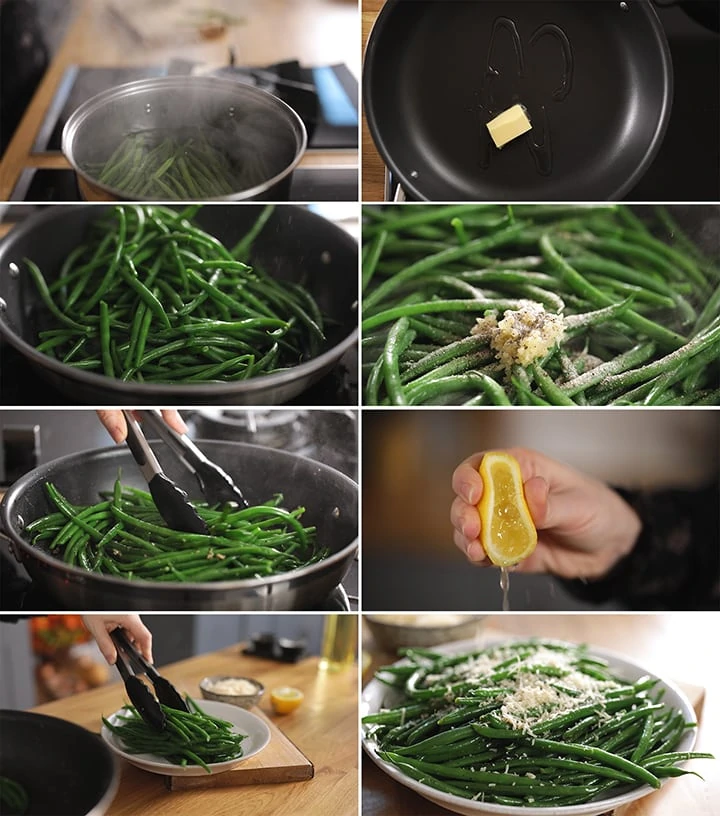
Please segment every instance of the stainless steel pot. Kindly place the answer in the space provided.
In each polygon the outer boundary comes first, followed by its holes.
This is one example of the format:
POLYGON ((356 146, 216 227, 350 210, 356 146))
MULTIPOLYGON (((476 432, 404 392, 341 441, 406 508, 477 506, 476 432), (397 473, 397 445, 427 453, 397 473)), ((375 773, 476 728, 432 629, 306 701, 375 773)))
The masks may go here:
POLYGON ((29 796, 28 816, 101 816, 106 813, 117 791, 120 777, 119 764, 113 753, 99 737, 84 728, 62 719, 30 712, 5 709, 0 711, 0 774, 14 780, 26 790, 29 796))
MULTIPOLYGON (((128 610, 191 610, 198 611, 235 610, 250 611, 311 609, 322 604, 347 573, 357 550, 357 484, 334 469, 302 457, 280 451, 239 443, 198 441, 198 445, 214 461, 231 473, 250 503, 261 503, 277 493, 283 493, 285 507, 305 506, 304 523, 316 526, 318 544, 331 552, 328 557, 309 567, 261 580, 241 580, 207 583, 157 583, 125 580, 69 566, 26 541, 22 531, 27 523, 53 510, 43 486, 49 480, 74 504, 97 502, 99 490, 111 489, 120 469, 125 484, 146 487, 128 449, 123 446, 82 452, 57 459, 26 474, 9 489, 0 506, 0 519, 5 532, 11 540, 13 552, 34 579, 66 609, 85 610, 119 609, 128 610)), ((194 478, 160 442, 152 444, 166 472, 194 498, 203 498, 194 478)))
MULTIPOLYGON (((291 400, 322 377, 357 340, 357 242, 341 228, 301 207, 279 205, 254 243, 251 260, 277 279, 303 281, 328 319, 327 340, 319 356, 283 371, 238 382, 187 385, 126 382, 69 366, 35 350, 39 296, 22 262, 27 256, 37 263, 51 282, 56 276, 66 255, 81 242, 88 223, 102 214, 103 208, 96 205, 53 206, 15 227, 0 244, 0 332, 42 375, 74 401, 89 404, 139 405, 192 404, 275 405, 291 400)), ((262 206, 213 205, 202 208, 196 216, 196 223, 232 247, 254 224, 262 206)))
POLYGON ((63 130, 62 149, 77 175, 80 192, 84 199, 92 201, 128 200, 128 196, 120 189, 102 184, 87 171, 89 166, 105 163, 122 141, 131 133, 155 129, 171 132, 191 128, 200 128, 209 141, 220 144, 230 160, 242 165, 243 157, 248 151, 261 158, 270 175, 262 182, 248 189, 239 190, 224 200, 283 200, 288 198, 292 174, 307 147, 307 135, 303 122, 295 111, 282 101, 268 92, 228 79, 214 77, 170 76, 127 83, 98 94, 83 104, 70 116, 63 130))

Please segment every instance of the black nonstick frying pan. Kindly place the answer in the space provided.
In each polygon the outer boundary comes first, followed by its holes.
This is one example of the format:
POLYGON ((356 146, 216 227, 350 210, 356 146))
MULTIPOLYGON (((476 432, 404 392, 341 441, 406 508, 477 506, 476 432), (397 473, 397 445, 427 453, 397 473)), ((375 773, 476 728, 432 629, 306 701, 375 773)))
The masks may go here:
MULTIPOLYGON (((66 456, 43 465, 22 477, 9 488, 0 506, 0 516, 5 534, 11 539, 13 551, 39 585, 59 602, 60 609, 91 610, 135 610, 273 611, 306 610, 320 606, 345 576, 357 551, 358 499, 356 483, 332 468, 299 455, 243 443, 198 441, 198 448, 235 478, 250 504, 262 503, 277 493, 283 493, 285 507, 304 506, 303 524, 316 526, 318 546, 328 548, 329 556, 305 568, 267 578, 199 583, 131 581, 70 566, 28 542, 22 531, 25 525, 54 509, 47 497, 44 485, 50 480, 73 505, 98 502, 98 491, 111 489, 120 469, 124 485, 148 489, 126 446, 87 451, 66 456)), ((165 472, 194 499, 204 500, 196 479, 161 442, 153 443, 153 448, 165 472)))
POLYGON ((0 710, 0 775, 8 777, 22 786, 30 797, 26 816, 100 816, 107 811, 117 791, 120 775, 118 764, 113 754, 100 737, 77 725, 58 718, 25 711, 0 710))
POLYGON ((499 0, 388 0, 379 14, 368 41, 363 74, 364 109, 372 136, 382 157, 410 196, 424 200, 613 200, 621 198, 641 178, 661 144, 672 104, 672 65, 663 29, 649 0, 499 0), (517 102, 526 108, 534 128, 499 151, 491 142, 485 123, 517 102))

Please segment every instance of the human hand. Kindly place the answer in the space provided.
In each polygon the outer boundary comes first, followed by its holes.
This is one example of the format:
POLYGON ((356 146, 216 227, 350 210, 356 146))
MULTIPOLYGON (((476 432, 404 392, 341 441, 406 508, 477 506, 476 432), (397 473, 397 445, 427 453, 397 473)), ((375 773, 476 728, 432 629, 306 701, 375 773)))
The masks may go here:
POLYGON ((109 633, 118 628, 122 628, 131 642, 135 645, 146 660, 152 664, 152 634, 142 622, 138 615, 83 615, 83 621, 85 626, 96 641, 101 652, 109 664, 113 665, 117 658, 117 652, 109 633))
MULTIPOLYGON (((97 413, 99 419, 108 431, 115 442, 119 444, 125 441, 127 434, 127 426, 122 411, 118 410, 98 410, 97 413)), ((177 410, 162 410, 161 413, 165 422, 173 429, 182 434, 186 433, 189 430, 177 410)))
MULTIPOLYGON (((642 527, 639 517, 620 495, 602 482, 533 450, 521 448, 511 448, 506 450, 518 460, 523 478, 525 498, 538 534, 538 542, 535 551, 517 566, 518 571, 551 573, 564 578, 599 578, 633 548, 642 527)), ((454 528, 454 542, 473 564, 490 566, 479 539, 481 523, 477 505, 483 493, 483 482, 478 469, 484 453, 472 454, 453 472, 452 485, 456 495, 451 508, 451 521, 454 528)))

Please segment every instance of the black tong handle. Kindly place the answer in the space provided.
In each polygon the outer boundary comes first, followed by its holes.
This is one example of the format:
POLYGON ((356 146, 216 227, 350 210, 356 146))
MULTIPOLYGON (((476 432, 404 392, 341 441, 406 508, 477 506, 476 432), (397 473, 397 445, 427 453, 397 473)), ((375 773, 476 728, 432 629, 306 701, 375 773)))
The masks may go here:
POLYGON ((136 672, 145 673, 153 684, 159 702, 170 708, 183 711, 189 711, 188 705, 182 696, 170 682, 159 674, 153 665, 148 662, 144 658, 130 642, 122 628, 114 629, 111 634, 117 649, 118 645, 128 657, 133 665, 136 672))
POLYGON ((147 423, 173 451, 187 468, 193 471, 207 500, 212 503, 234 501, 243 509, 249 505, 242 492, 228 473, 204 454, 186 435, 180 434, 167 425, 157 409, 142 410, 143 421, 147 423))
POLYGON ((189 501, 186 493, 165 474, 148 443, 140 426, 130 411, 123 410, 127 428, 126 442, 148 485, 151 495, 160 514, 171 529, 197 534, 208 535, 209 531, 207 525, 189 501))
POLYGON ((110 632, 110 636, 116 646, 117 654, 116 664, 124 683, 126 691, 131 702, 143 720, 153 728, 159 731, 163 730, 166 724, 166 718, 157 699, 153 695, 148 687, 136 676, 129 670, 132 663, 132 655, 127 653, 124 645, 127 641, 118 638, 118 633, 122 631, 118 629, 110 632))

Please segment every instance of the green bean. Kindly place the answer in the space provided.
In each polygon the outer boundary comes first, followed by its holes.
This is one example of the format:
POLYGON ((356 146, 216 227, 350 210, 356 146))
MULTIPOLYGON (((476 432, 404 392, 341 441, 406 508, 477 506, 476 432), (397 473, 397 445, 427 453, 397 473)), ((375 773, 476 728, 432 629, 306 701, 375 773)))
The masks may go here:
POLYGON ((199 199, 225 196, 257 186, 267 179, 267 172, 261 171, 261 163, 250 161, 250 157, 238 151, 238 159, 233 159, 223 150, 210 144, 199 129, 188 129, 184 132, 169 134, 161 129, 136 132, 125 137, 100 169, 94 170, 87 165, 84 169, 101 182, 124 194, 144 198, 199 199))
POLYGON ((166 720, 163 728, 159 730, 147 724, 133 705, 126 705, 113 723, 102 717, 105 727, 118 737, 123 749, 131 754, 150 753, 158 756, 173 764, 189 763, 201 766, 210 774, 210 765, 225 762, 242 757, 243 753, 242 743, 248 736, 238 731, 232 723, 207 715, 195 704, 191 712, 184 712, 159 704, 166 720))
POLYGON ((247 233, 230 251, 231 256, 238 261, 245 262, 248 258, 252 247, 255 241, 266 225, 275 210, 275 205, 267 205, 263 210, 251 229, 247 233))
POLYGON ((401 285, 417 277, 450 261, 469 256, 474 252, 482 252, 508 243, 521 232, 524 224, 515 224, 490 236, 475 240, 459 247, 453 247, 426 258, 408 267, 400 273, 382 283, 365 299, 364 307, 368 309, 401 285))
POLYGON ((200 515, 205 518, 210 533, 206 535, 192 535, 172 530, 165 525, 148 493, 124 490, 118 480, 109 498, 94 505, 76 507, 70 504, 51 483, 45 484, 48 496, 57 511, 28 525, 26 531, 35 546, 42 541, 49 550, 59 552, 67 563, 95 571, 108 572, 135 580, 228 580, 232 578, 270 575, 307 566, 328 554, 315 543, 315 527, 305 527, 298 521, 305 508, 288 511, 278 505, 282 497, 238 512, 216 511, 204 504, 195 504, 200 515))
POLYGON ((391 207, 363 210, 371 226, 364 249, 363 372, 370 380, 364 394, 367 404, 391 404, 384 373, 375 364, 383 353, 391 327, 404 317, 417 335, 399 359, 400 380, 411 404, 436 403, 486 404, 492 400, 467 376, 478 372, 493 380, 512 402, 528 405, 561 404, 691 404, 700 400, 712 405, 718 386, 718 373, 706 345, 697 354, 697 339, 712 329, 720 311, 720 278, 697 248, 667 247, 657 238, 659 227, 638 208, 641 218, 623 204, 601 209, 569 205, 505 207, 487 204, 479 213, 463 210, 462 205, 418 206, 410 213, 391 207), (508 309, 518 314, 511 318, 522 333, 528 334, 527 348, 535 348, 535 330, 541 335, 537 358, 521 365, 497 352, 504 366, 488 366, 485 357, 459 359, 471 348, 494 354, 504 343, 502 332, 485 319, 477 339, 470 339, 471 319, 496 311, 498 323, 508 309), (691 357, 680 365, 681 378, 671 369, 652 375, 647 388, 607 379, 658 362, 680 348, 691 357), (559 314, 564 333, 553 346, 545 337, 545 314, 559 314), (533 378, 530 363, 542 367, 533 378), (528 300, 544 309, 528 310, 528 300), (417 389, 408 391, 417 379, 417 389))
POLYGON ((25 787, 16 780, 5 776, 0 776, 0 806, 2 806, 2 812, 10 815, 8 816, 24 816, 27 812, 31 804, 29 795, 25 787))
MULTIPOLYGON (((161 206, 116 206, 88 226, 85 243, 73 250, 61 267, 62 279, 49 287, 38 267, 31 260, 26 263, 44 306, 40 318, 55 335, 38 334, 37 349, 76 368, 101 370, 104 375, 127 381, 184 382, 230 381, 280 371, 320 355, 326 346, 322 312, 310 293, 297 283, 279 282, 235 259, 220 242, 188 221, 199 209, 193 206, 182 215, 161 206), (231 358, 246 360, 243 366, 221 365, 231 358), (194 336, 207 335, 201 347, 193 343, 194 336), (231 335, 229 348, 221 334, 231 335), (64 296, 71 281, 72 291, 64 296), (156 369, 162 359, 162 372, 156 369)), ((240 254, 248 253, 273 210, 266 207, 238 245, 240 254)))
POLYGON ((698 335, 680 348, 653 362, 636 369, 609 376, 597 387, 601 390, 608 390, 621 385, 624 388, 631 385, 649 380, 656 375, 660 374, 677 365, 685 362, 701 352, 708 349, 715 358, 720 342, 720 321, 716 326, 712 327, 702 334, 698 335))
POLYGON ((400 378, 399 365, 398 359, 403 349, 409 345, 415 334, 410 332, 408 319, 403 317, 395 323, 388 336, 383 357, 384 373, 384 378, 392 404, 397 405, 407 405, 407 399, 404 393, 400 378))

